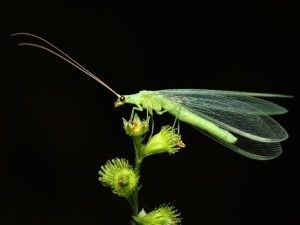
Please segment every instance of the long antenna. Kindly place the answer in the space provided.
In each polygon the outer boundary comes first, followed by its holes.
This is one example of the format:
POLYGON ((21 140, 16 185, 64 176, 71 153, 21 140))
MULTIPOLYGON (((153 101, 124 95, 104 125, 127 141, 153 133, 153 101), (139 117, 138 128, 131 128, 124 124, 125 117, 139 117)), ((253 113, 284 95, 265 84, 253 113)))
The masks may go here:
POLYGON ((29 36, 37 39, 41 41, 45 44, 48 45, 54 49, 54 50, 51 49, 45 46, 44 46, 37 44, 26 42, 24 42, 18 43, 18 46, 28 46, 38 48, 46 51, 58 57, 81 71, 85 74, 92 78, 105 87, 113 93, 114 93, 119 99, 120 95, 95 75, 75 60, 67 54, 53 44, 46 40, 36 35, 28 33, 22 33, 15 33, 10 36, 29 36))

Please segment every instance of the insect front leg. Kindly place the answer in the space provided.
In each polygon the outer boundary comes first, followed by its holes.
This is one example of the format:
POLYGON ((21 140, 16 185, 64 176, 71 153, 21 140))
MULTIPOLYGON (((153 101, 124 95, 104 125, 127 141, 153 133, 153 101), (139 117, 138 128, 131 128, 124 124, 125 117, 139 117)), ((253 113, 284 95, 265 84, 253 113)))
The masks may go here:
POLYGON ((137 106, 132 108, 131 116, 130 117, 130 121, 134 120, 133 119, 134 114, 135 110, 142 111, 143 111, 143 107, 142 109, 141 105, 137 105, 137 106))

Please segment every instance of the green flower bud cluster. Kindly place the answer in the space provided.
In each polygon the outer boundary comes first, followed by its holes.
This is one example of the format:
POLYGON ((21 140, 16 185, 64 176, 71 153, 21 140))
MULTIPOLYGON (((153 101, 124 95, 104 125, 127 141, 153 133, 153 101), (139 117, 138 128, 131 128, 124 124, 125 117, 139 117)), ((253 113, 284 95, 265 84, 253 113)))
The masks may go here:
POLYGON ((147 119, 142 121, 140 119, 136 113, 133 118, 133 120, 127 121, 123 118, 123 121, 124 129, 127 135, 132 136, 141 136, 145 134, 149 129, 149 118, 151 117, 147 117, 147 119))
POLYGON ((170 154, 173 154, 177 152, 180 148, 185 147, 182 141, 181 140, 181 135, 178 134, 173 127, 167 126, 163 126, 160 132, 152 137, 145 146, 143 150, 143 155, 146 156, 154 154, 158 154, 166 152, 170 154))
POLYGON ((116 158, 109 161, 103 166, 101 166, 101 170, 99 172, 100 177, 99 179, 102 183, 105 186, 110 187, 115 194, 122 197, 128 198, 133 192, 137 187, 138 183, 139 177, 126 159, 120 159, 116 158))
POLYGON ((133 120, 126 121, 123 117, 123 123, 125 132, 130 136, 135 137, 140 137, 139 143, 141 144, 141 150, 139 153, 140 157, 143 158, 150 155, 164 153, 174 154, 181 148, 185 147, 184 143, 182 142, 181 135, 177 133, 173 127, 169 126, 163 126, 160 131, 160 132, 151 137, 146 144, 141 143, 143 139, 142 137, 149 129, 149 117, 145 120, 141 121, 137 114, 135 114, 133 120))
POLYGON ((137 216, 133 217, 136 222, 141 225, 177 225, 181 224, 181 220, 180 215, 174 207, 169 205, 162 205, 147 214, 143 209, 137 216))

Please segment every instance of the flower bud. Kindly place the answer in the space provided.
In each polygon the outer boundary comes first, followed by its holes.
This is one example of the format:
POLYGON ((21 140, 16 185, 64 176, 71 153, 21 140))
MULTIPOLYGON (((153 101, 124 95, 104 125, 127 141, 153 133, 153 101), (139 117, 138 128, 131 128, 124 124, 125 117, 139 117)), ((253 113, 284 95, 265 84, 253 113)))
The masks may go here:
POLYGON ((126 132, 129 136, 140 136, 146 133, 149 129, 149 118, 148 116, 146 120, 141 121, 137 114, 135 114, 133 120, 129 121, 126 121, 123 117, 123 122, 124 128, 126 132))
POLYGON ((132 167, 128 162, 126 159, 118 159, 118 158, 107 162, 104 166, 101 166, 101 170, 99 172, 100 177, 99 179, 105 187, 106 186, 107 186, 111 188, 113 192, 119 196, 124 197, 126 198, 130 196, 137 187, 138 185, 138 181, 139 177, 138 176, 132 167))
POLYGON ((161 205, 161 206, 149 213, 148 214, 143 210, 136 216, 133 217, 135 221, 139 224, 144 225, 177 225, 181 224, 181 220, 180 215, 174 207, 169 205, 161 205))
POLYGON ((146 145, 143 151, 143 156, 147 156, 153 154, 158 154, 162 153, 167 152, 170 154, 174 154, 175 153, 181 148, 185 147, 185 146, 181 139, 181 135, 177 133, 176 133, 174 128, 169 126, 164 126, 159 133, 155 135, 151 138, 150 139, 146 145))

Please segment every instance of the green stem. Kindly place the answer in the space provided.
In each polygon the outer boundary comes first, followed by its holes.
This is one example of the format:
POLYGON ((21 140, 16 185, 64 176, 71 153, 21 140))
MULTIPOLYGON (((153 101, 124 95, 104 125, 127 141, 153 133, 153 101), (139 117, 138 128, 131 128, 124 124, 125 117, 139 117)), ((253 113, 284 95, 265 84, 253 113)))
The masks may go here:
MULTIPOLYGON (((135 152, 135 170, 138 176, 140 176, 140 169, 142 161, 142 159, 140 155, 141 152, 143 147, 142 141, 142 137, 141 136, 137 136, 132 138, 133 140, 135 152)), ((137 188, 132 195, 132 200, 131 205, 134 217, 135 216, 137 216, 139 212, 138 198, 138 194, 139 188, 137 188)))
MULTIPOLYGON (((142 157, 140 155, 144 147, 143 143, 142 145, 142 140, 143 140, 142 136, 141 136, 132 137, 132 139, 134 144, 135 156, 135 170, 138 176, 140 176, 140 169, 142 161, 142 157)), ((128 200, 131 206, 133 214, 133 216, 137 216, 139 212, 138 195, 139 187, 135 189, 130 198, 128 200)), ((131 221, 131 224, 135 225, 136 223, 135 221, 131 221)))

